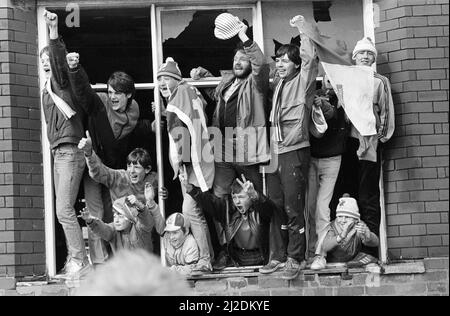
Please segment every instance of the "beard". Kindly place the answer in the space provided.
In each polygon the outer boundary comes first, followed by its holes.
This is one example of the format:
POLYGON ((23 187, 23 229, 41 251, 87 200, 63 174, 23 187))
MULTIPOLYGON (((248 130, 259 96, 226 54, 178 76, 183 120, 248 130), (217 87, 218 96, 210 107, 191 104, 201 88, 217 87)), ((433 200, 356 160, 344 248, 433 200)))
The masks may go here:
POLYGON ((251 71, 251 67, 247 67, 249 68, 239 69, 240 70, 233 69, 233 72, 236 78, 243 79, 247 78, 250 75, 251 71))

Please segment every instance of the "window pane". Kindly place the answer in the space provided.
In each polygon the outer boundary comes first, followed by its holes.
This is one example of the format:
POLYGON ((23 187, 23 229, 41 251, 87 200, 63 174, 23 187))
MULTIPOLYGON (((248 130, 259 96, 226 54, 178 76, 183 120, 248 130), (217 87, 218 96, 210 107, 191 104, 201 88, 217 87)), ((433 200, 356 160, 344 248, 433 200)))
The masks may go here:
POLYGON ((165 11, 161 12, 162 31, 163 53, 164 59, 169 56, 178 62, 183 77, 189 77, 190 70, 195 67, 201 66, 211 71, 214 76, 220 76, 220 71, 232 68, 233 51, 241 40, 236 36, 228 40, 220 40, 214 37, 214 22, 216 17, 223 12, 228 12, 238 17, 242 21, 246 20, 249 27, 247 34, 252 38, 252 11, 249 7, 248 9, 212 10, 199 10, 165 11))
POLYGON ((122 70, 131 75, 137 83, 153 82, 152 67, 152 55, 150 23, 150 8, 122 8, 120 9, 81 9, 80 16, 80 27, 68 28, 65 22, 66 17, 69 13, 63 10, 58 10, 60 32, 67 46, 68 51, 75 51, 80 53, 80 60, 89 75, 91 83, 106 83, 111 73, 116 70, 122 70))
POLYGON ((286 44, 299 35, 297 29, 292 28, 289 24, 289 20, 296 15, 302 15, 311 20, 316 17, 319 29, 322 34, 338 39, 344 40, 347 45, 347 49, 351 51, 358 40, 362 38, 364 34, 363 27, 363 16, 362 1, 358 0, 336 0, 332 1, 327 1, 321 6, 317 5, 313 6, 313 1, 309 2, 305 1, 297 2, 288 1, 266 2, 262 3, 264 38, 265 51, 268 56, 275 56, 275 48, 274 39, 282 44, 286 44), (329 15, 331 21, 326 21, 323 17, 329 15))

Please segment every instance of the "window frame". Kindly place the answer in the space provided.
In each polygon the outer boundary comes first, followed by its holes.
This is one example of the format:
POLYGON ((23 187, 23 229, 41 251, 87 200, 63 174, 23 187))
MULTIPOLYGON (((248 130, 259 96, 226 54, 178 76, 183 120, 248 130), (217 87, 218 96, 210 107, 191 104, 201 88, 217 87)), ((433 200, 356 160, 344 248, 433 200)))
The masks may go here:
MULTIPOLYGON (((161 13, 166 11, 187 10, 235 9, 243 8, 252 10, 253 37, 264 52, 264 43, 262 13, 262 1, 254 1, 243 3, 233 2, 229 4, 204 4, 183 6, 179 5, 171 5, 162 1, 155 1, 151 3, 136 0, 124 3, 99 0, 83 3, 83 8, 96 8, 100 6, 107 8, 141 7, 150 10, 150 27, 152 45, 153 83, 136 83, 136 90, 153 90, 155 102, 159 103, 159 92, 157 88, 157 70, 162 61, 162 34, 161 13)), ((47 273, 51 277, 56 275, 55 219, 54 191, 52 170, 53 162, 50 149, 50 145, 46 136, 46 121, 41 119, 42 137, 43 169, 44 192, 45 248, 47 273)), ((39 49, 47 45, 48 36, 43 14, 46 7, 57 8, 64 8, 67 3, 53 1, 39 1, 37 8, 38 41, 39 49)), ((381 213, 380 236, 380 259, 382 263, 387 263, 387 247, 386 224, 383 177, 383 169, 380 178, 380 197, 381 213)), ((363 5, 363 12, 364 36, 368 36, 375 40, 373 13, 373 0, 361 0, 363 5)), ((184 78, 192 85, 198 87, 216 87, 222 77, 214 77, 209 79, 195 80, 184 78)), ((159 183, 163 184, 162 164, 160 162, 162 158, 160 149, 158 152, 158 167, 159 183)), ((43 72, 39 66, 40 86, 42 90, 45 80, 43 72)), ((94 90, 106 90, 106 84, 93 85, 94 90)), ((159 107, 157 105, 155 115, 158 127, 160 118, 159 107)), ((161 212, 164 216, 164 201, 160 199, 161 212)), ((165 257, 161 248, 161 262, 165 264, 165 257)), ((157 147, 161 148, 161 138, 157 137, 157 147)), ((41 105, 41 117, 44 117, 43 109, 41 105)))

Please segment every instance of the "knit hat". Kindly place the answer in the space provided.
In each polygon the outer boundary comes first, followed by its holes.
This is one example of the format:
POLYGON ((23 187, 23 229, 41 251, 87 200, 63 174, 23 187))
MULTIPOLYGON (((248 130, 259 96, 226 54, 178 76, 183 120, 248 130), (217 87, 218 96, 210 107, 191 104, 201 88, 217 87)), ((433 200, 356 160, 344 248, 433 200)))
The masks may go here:
POLYGON ((229 13, 222 13, 216 17, 215 22, 215 27, 214 34, 216 38, 223 40, 229 39, 233 37, 238 34, 241 28, 240 23, 241 23, 238 17, 234 16, 229 13))
POLYGON ((127 201, 125 196, 114 201, 113 206, 113 210, 124 216, 129 221, 133 223, 136 223, 136 217, 132 214, 137 214, 138 212, 134 206, 130 205, 128 201, 127 201))
POLYGON ((336 210, 336 216, 345 216, 357 219, 358 221, 360 218, 360 216, 358 207, 357 202, 354 198, 348 197, 343 197, 339 199, 339 203, 336 210))
POLYGON ((377 51, 373 42, 371 38, 369 37, 364 37, 364 38, 357 42, 352 54, 352 59, 355 59, 358 52, 365 51, 369 51, 373 53, 375 57, 376 60, 377 56, 377 51))
POLYGON ((169 232, 176 231, 184 227, 188 228, 189 227, 189 223, 182 213, 177 212, 172 214, 167 218, 166 222, 166 226, 164 230, 169 232))
POLYGON ((161 76, 169 76, 181 81, 182 77, 181 72, 177 64, 172 57, 166 57, 166 62, 162 64, 158 70, 157 75, 158 79, 161 76))

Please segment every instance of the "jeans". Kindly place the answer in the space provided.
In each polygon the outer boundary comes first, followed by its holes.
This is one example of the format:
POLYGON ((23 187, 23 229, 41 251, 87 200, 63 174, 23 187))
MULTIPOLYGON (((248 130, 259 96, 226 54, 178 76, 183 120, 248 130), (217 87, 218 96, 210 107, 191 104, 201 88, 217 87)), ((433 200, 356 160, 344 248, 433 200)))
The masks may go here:
POLYGON ((214 194, 218 197, 222 198, 226 195, 231 193, 230 189, 233 182, 237 177, 241 180, 242 173, 247 179, 253 183, 255 188, 258 192, 262 192, 263 187, 262 180, 262 176, 259 170, 259 164, 255 165, 244 166, 233 163, 221 162, 215 162, 215 175, 213 187, 214 187, 214 194))
POLYGON ((269 196, 275 204, 284 210, 285 214, 284 224, 288 226, 287 256, 300 262, 304 260, 306 247, 305 228, 305 220, 304 216, 305 208, 305 201, 310 155, 310 149, 308 147, 278 155, 278 163, 277 170, 273 173, 268 174, 268 188, 269 196))
POLYGON ((81 228, 78 222, 74 206, 78 193, 85 166, 85 160, 83 152, 77 148, 76 144, 62 144, 52 151, 54 158, 54 182, 56 201, 56 214, 59 222, 62 226, 65 235, 68 253, 68 260, 72 260, 81 265, 86 258, 86 252, 81 228))
MULTIPOLYGON (((84 178, 84 187, 86 206, 92 216, 96 217, 104 221, 105 210, 113 208, 112 207, 110 192, 108 188, 92 179, 86 171, 84 178)), ((108 257, 108 252, 104 241, 88 227, 88 234, 89 254, 92 264, 100 264, 105 262, 108 257)))
POLYGON ((214 251, 212 245, 209 231, 207 223, 204 215, 202 210, 198 206, 196 201, 186 192, 185 186, 181 185, 183 195, 183 199, 182 212, 188 219, 190 223, 190 227, 195 240, 196 240, 199 250, 199 263, 204 264, 210 264, 213 257, 214 251))
POLYGON ((329 205, 332 198, 335 185, 338 176, 341 163, 341 155, 337 156, 324 158, 317 158, 311 157, 309 173, 308 192, 307 196, 308 206, 308 252, 310 256, 318 253, 316 249, 317 245, 318 237, 327 232, 326 231, 327 226, 330 222, 330 210, 329 205))

